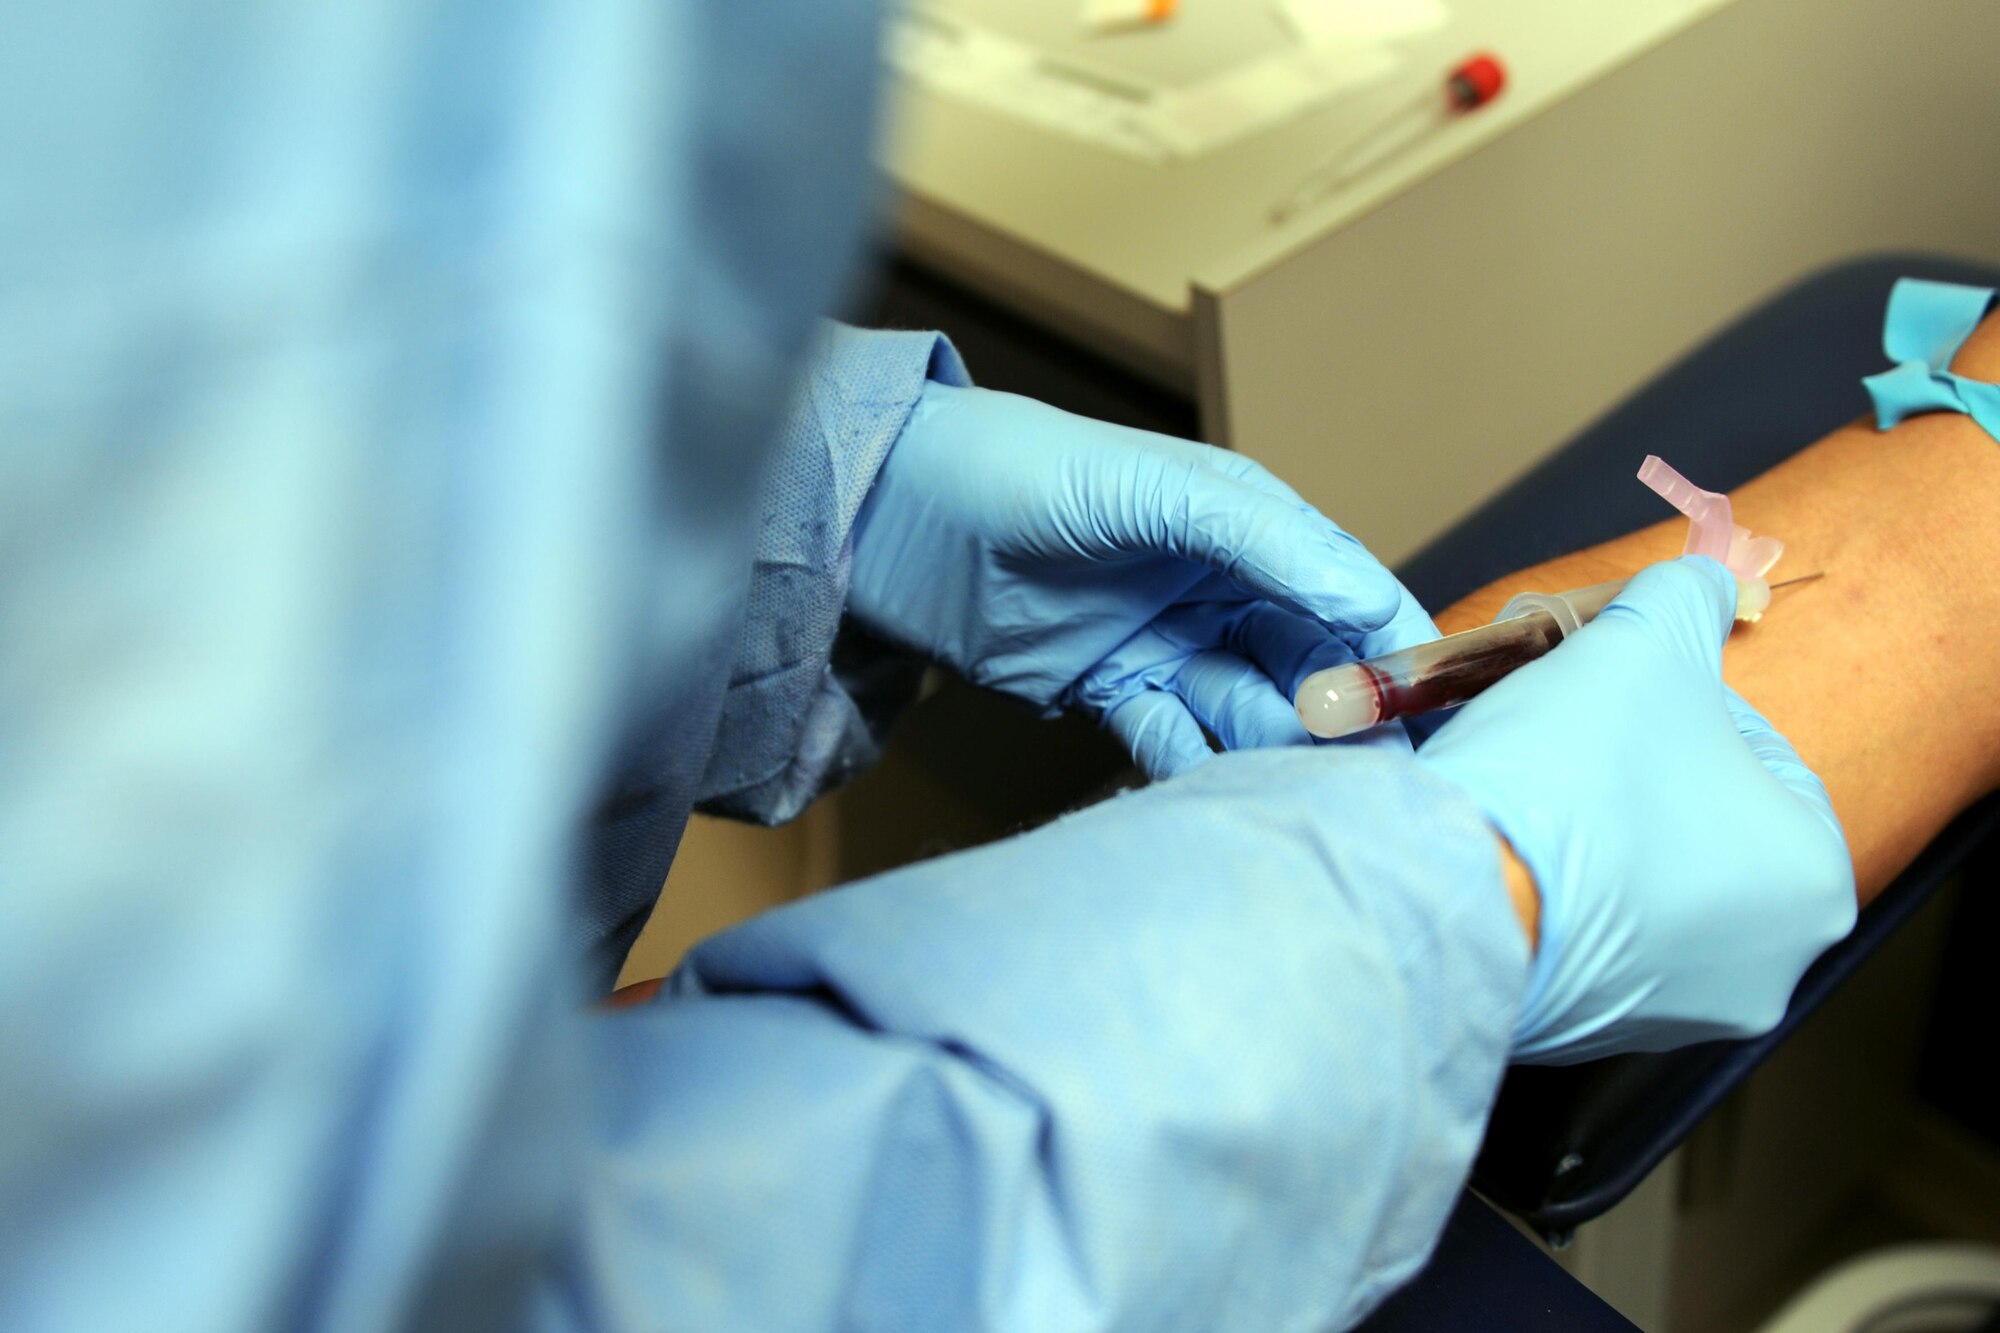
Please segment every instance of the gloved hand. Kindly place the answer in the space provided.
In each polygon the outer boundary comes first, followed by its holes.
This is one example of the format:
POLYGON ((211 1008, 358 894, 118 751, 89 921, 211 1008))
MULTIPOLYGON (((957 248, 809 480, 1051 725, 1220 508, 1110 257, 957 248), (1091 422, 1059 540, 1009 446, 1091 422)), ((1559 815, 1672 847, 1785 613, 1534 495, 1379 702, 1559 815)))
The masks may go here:
POLYGON ((1418 760, 1468 790, 1533 874, 1542 897, 1540 944, 1515 1040, 1515 1057, 1555 1064, 1767 1031, 1778 1021, 1804 968, 1852 927, 1856 910, 1852 864, 1824 787, 1783 737, 1721 681, 1721 649, 1735 614, 1735 582, 1722 566, 1704 557, 1687 557, 1642 571, 1607 609, 1548 656, 1518 671, 1468 704, 1419 751, 1418 760))
POLYGON ((1082 418, 1017 395, 928 384, 856 520, 849 608, 871 630, 951 666, 974 683, 1015 695, 1048 711, 1075 707, 1104 720, 1150 774, 1163 777, 1209 757, 1204 725, 1229 749, 1311 743, 1290 702, 1297 683, 1314 669, 1435 637, 1435 627, 1395 578, 1358 543, 1252 460, 1215 448, 1082 418))

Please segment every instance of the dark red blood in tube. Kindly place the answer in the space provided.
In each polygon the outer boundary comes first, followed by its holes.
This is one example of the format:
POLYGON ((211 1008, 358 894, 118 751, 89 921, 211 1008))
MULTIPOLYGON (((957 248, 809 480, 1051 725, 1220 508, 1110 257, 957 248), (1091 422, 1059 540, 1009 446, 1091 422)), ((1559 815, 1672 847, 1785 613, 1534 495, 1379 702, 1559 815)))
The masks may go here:
POLYGON ((1471 699, 1529 661, 1535 660, 1562 642, 1563 635, 1553 616, 1543 611, 1533 611, 1487 628, 1477 649, 1459 651, 1421 667, 1398 680, 1368 663, 1362 664, 1379 702, 1379 716, 1383 721, 1455 706, 1471 699))

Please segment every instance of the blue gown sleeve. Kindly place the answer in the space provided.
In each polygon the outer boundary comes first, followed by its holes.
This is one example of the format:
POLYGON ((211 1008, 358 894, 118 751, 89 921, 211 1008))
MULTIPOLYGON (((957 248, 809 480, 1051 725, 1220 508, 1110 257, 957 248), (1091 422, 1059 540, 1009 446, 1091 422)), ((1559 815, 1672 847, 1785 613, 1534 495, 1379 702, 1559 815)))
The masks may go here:
MULTIPOLYGON (((1406 763, 1319 754, 1243 756, 1015 842, 855 886, 720 937, 644 1011, 585 1017, 564 932, 578 833, 642 688, 712 703, 733 648, 738 528, 702 542, 706 488, 764 432, 676 429, 715 363, 671 350, 747 310, 791 332, 827 300, 859 200, 865 88, 849 89, 850 124, 807 120, 785 91, 865 82, 875 37, 848 5, 262 5, 28 6, 0 49, 0 156, 36 185, 0 215, 0 323, 19 333, 0 362, 0 626, 0 1090, 0 1328, 503 1328, 531 1307, 553 1324, 777 1329, 897 1313, 937 1327, 970 1309, 1009 1325, 1270 1326, 1359 1309, 1423 1253, 1463 1170, 1504 1052, 1526 967, 1476 812, 1406 763), (758 183, 808 184, 820 210, 782 236, 753 225, 758 183)), ((819 411, 856 423, 790 493, 849 516, 893 431, 889 387, 943 371, 934 342, 819 411)), ((806 725, 827 686, 807 667, 795 692, 788 739, 707 792, 767 812, 820 780, 851 724, 806 725)), ((818 663, 837 578, 762 603, 812 628, 810 651, 760 660, 818 663)), ((759 729, 689 706, 688 772, 759 729)), ((799 566, 839 562, 832 521, 799 566)), ((736 689, 756 683, 754 651, 728 670, 736 689)))
POLYGON ((1462 1184, 1502 1068, 1526 975, 1526 949, 1499 880, 1491 831, 1458 791, 1399 756, 1319 751, 1242 752, 1021 837, 835 890, 749 922, 698 947, 658 1002, 603 1018, 593 1038, 600 1099, 577 1260, 543 1298, 546 1327, 676 1326, 711 1330, 839 1327, 1321 1329, 1352 1323, 1421 1264, 1462 1184))
POLYGON ((857 512, 927 381, 966 385, 971 381, 950 343, 936 333, 865 331, 830 323, 824 330, 808 375, 780 430, 778 446, 763 486, 747 612, 734 657, 721 720, 698 796, 703 810, 769 824, 792 818, 819 793, 874 762, 888 717, 913 694, 923 664, 840 634, 851 563, 851 532, 857 512))
MULTIPOLYGON (((650 707, 632 710, 589 832, 574 942, 590 977, 608 988, 653 907, 692 808, 769 825, 792 818, 822 791, 873 764, 889 721, 914 694, 925 664, 842 627, 855 517, 927 380, 969 383, 959 358, 941 334, 916 332, 870 332, 826 322, 789 406, 775 422, 774 444, 758 485, 746 545, 721 532, 694 550, 705 515, 679 514, 682 599, 727 608, 710 635, 694 632, 686 615, 672 621, 654 657, 681 652, 685 659, 650 707), (731 550, 730 570, 710 597, 688 597, 689 565, 716 558, 717 549, 731 550), (687 648, 708 641, 697 657, 687 648)), ((705 422, 685 431, 699 438, 705 422)))

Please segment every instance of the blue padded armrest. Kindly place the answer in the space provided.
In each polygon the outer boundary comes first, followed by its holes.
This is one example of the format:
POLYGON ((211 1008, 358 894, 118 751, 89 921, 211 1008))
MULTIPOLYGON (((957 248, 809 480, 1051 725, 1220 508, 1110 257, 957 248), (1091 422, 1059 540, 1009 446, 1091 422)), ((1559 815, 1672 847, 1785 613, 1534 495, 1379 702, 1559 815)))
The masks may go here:
MULTIPOLYGON (((1881 330, 1889 293, 1898 278, 1909 276, 1981 286, 2000 286, 2000 270, 1932 254, 1866 256, 1811 275, 1736 320, 1402 566, 1398 572, 1421 602, 1437 608, 1506 573, 1648 524, 1666 515, 1665 507, 1633 477, 1642 458, 1657 452, 1707 488, 1732 489, 1869 409, 1861 378, 1886 367, 1881 330)), ((1959 818, 1861 917, 1853 934, 1822 957, 1800 984, 1788 1015, 1774 1032, 1754 1042, 1709 1044, 1659 1056, 1624 1057, 1571 1068, 1518 1068, 1506 1079, 1473 1180, 1492 1201, 1555 1234, 1602 1214, 1629 1191, 1938 888, 2000 822, 1991 799, 1959 818)))
POLYGON ((1599 1216, 1621 1200, 1951 876, 1985 845, 1988 853, 1999 847, 2000 795, 1979 802, 1946 828, 1898 879, 1861 913, 1854 932, 1822 956, 1801 980, 1785 1017, 1771 1033, 1751 1041, 1708 1043, 1658 1055, 1623 1056, 1571 1067, 1516 1067, 1505 1078, 1473 1176, 1474 1185, 1496 1204, 1526 1219, 1549 1236, 1560 1236, 1599 1216))

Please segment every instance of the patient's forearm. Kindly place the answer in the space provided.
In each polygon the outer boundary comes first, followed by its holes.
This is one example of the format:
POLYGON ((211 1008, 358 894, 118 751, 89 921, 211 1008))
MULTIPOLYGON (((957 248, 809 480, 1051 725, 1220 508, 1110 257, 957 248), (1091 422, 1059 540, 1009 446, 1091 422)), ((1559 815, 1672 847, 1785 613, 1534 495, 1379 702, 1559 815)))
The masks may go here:
MULTIPOLYGON (((2000 447, 1966 417, 1940 414, 1916 418, 1885 434, 1864 423, 1844 428, 1731 494, 1738 523, 1787 543, 1774 581, 1825 570, 1825 579, 1779 591, 1762 622, 1737 627, 1725 654, 1725 677, 1787 736, 1825 781, 1848 838, 1863 902, 1881 890, 1956 812, 2000 783, 2000 447)), ((1680 552, 1687 523, 1673 520, 1520 572, 1469 596, 1437 617, 1445 633, 1486 623, 1509 596, 1523 589, 1554 591, 1618 577, 1680 552)), ((1976 378, 2000 381, 2000 316, 1970 339, 1953 368, 1976 378)))

